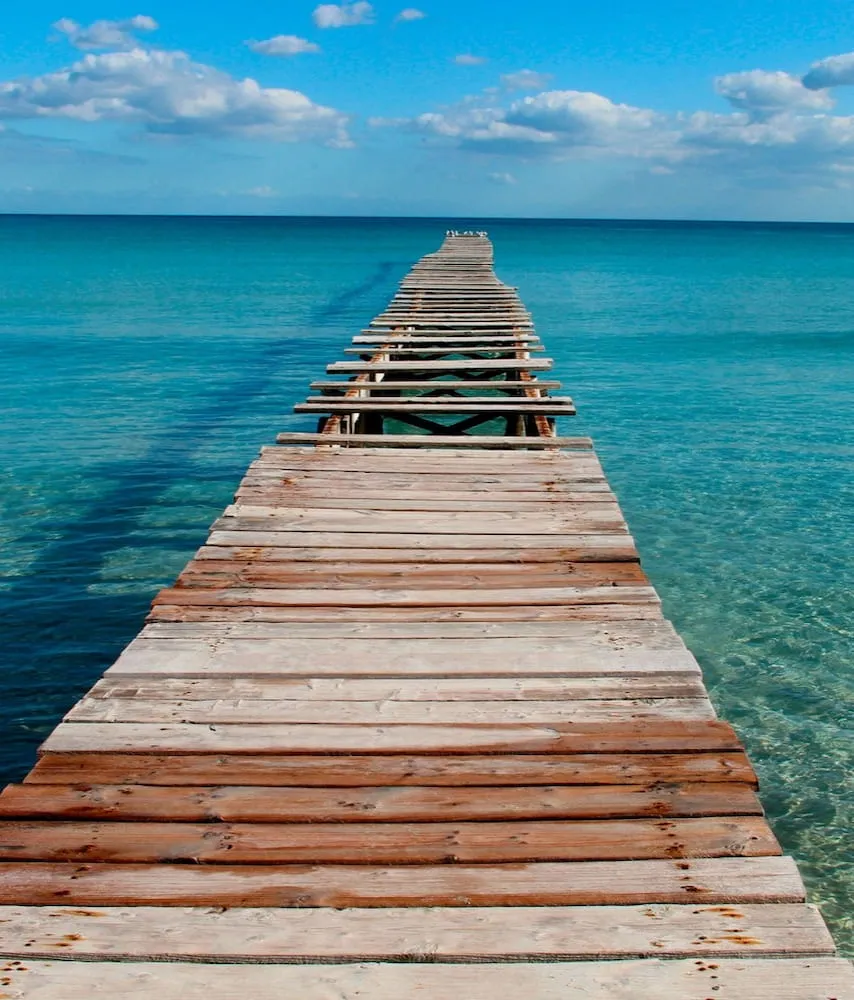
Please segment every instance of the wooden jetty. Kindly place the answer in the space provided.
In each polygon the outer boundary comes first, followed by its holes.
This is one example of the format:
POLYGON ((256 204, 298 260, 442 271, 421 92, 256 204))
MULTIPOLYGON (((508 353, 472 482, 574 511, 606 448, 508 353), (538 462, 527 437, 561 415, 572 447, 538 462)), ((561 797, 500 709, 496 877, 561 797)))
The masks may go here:
POLYGON ((0 796, 0 1000, 90 1000, 91 996, 148 1000, 282 1000, 518 1000, 853 1000, 854 978, 763 816, 753 770, 733 729, 715 717, 696 662, 663 614, 589 439, 556 436, 555 417, 573 414, 573 402, 538 374, 551 368, 517 293, 493 274, 491 245, 484 235, 449 236, 440 250, 416 263, 385 312, 353 340, 356 359, 335 363, 296 411, 319 414, 318 432, 284 434, 252 463, 235 497, 174 586, 161 592, 141 633, 48 738, 31 773, 0 796))

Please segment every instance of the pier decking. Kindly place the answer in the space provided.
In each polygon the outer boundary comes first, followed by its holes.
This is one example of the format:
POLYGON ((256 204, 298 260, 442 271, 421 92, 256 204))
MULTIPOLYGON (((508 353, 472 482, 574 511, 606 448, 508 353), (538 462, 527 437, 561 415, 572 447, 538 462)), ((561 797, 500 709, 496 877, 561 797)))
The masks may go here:
POLYGON ((556 436, 554 418, 575 412, 558 383, 538 375, 551 367, 518 295, 495 277, 487 238, 455 235, 413 268, 387 310, 353 339, 355 360, 334 363, 296 411, 319 415, 317 432, 283 434, 252 463, 234 499, 174 586, 159 593, 143 631, 48 738, 31 773, 0 795, 0 998, 204 1000, 357 1000, 854 1000, 854 978, 763 816, 753 770, 733 729, 716 718, 695 660, 663 613, 589 439, 556 436))

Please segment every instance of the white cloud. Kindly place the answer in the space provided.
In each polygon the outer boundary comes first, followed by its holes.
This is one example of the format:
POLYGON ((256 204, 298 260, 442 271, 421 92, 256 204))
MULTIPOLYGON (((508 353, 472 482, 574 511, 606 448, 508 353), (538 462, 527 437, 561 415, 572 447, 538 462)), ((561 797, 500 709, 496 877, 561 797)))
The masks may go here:
POLYGON ((426 13, 416 8, 405 8, 396 16, 395 21, 398 22, 410 22, 426 18, 426 13))
POLYGON ((125 52, 88 54, 66 69, 36 77, 0 82, 0 119, 66 118, 92 122, 101 120, 137 123, 151 133, 270 138, 281 141, 319 140, 336 146, 348 146, 347 117, 335 109, 318 105, 298 91, 263 87, 252 78, 237 79, 213 67, 194 62, 184 52, 136 49, 125 52))
POLYGON ((491 89, 476 98, 466 99, 457 105, 401 122, 397 120, 381 123, 455 142, 459 147, 527 156, 544 154, 566 155, 571 151, 592 155, 613 155, 654 157, 668 155, 676 141, 676 133, 665 117, 650 110, 613 102, 598 94, 575 91, 553 91, 513 101, 507 109, 495 103, 498 96, 491 89))
POLYGON ((262 41, 250 41, 246 43, 252 50, 263 55, 276 56, 293 56, 305 53, 318 53, 322 50, 317 44, 293 35, 278 35, 262 41))
POLYGON ((493 172, 488 175, 488 179, 496 184, 503 185, 515 185, 517 182, 517 178, 512 174, 508 172, 493 172))
POLYGON ((542 73, 526 69, 514 73, 501 75, 501 81, 504 87, 509 90, 541 90, 545 88, 552 78, 550 74, 542 73))
POLYGON ((339 28, 374 23, 374 10, 372 4, 364 0, 357 0, 357 2, 338 4, 321 4, 313 11, 313 20, 317 27, 322 29, 339 28))
POLYGON ((467 53, 455 55, 453 60, 455 64, 462 66, 475 66, 484 64, 488 61, 486 57, 482 57, 467 53))
POLYGON ((845 85, 854 85, 854 52, 829 57, 813 64, 808 72, 803 78, 803 85, 812 90, 845 85))
POLYGON ((262 185, 246 190, 244 194, 251 197, 266 199, 267 198, 274 198, 279 196, 279 192, 270 186, 268 185, 262 185))
POLYGON ((62 18, 53 25, 54 29, 65 35, 74 47, 84 50, 115 50, 132 49, 139 44, 134 35, 139 32, 151 32, 157 30, 159 24, 148 15, 138 15, 121 21, 99 20, 85 27, 68 18, 62 18))
POLYGON ((724 75, 715 79, 714 84, 717 93, 724 97, 734 108, 748 112, 754 117, 765 117, 789 110, 822 111, 833 107, 833 101, 827 93, 806 88, 799 78, 781 71, 773 72, 755 70, 724 75))

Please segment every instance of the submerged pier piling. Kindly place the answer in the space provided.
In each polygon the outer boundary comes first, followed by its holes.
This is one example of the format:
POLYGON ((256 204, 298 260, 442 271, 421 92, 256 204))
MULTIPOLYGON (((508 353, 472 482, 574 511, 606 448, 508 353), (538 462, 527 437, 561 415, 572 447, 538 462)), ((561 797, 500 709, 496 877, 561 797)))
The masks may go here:
POLYGON ((353 339, 352 360, 334 363, 296 411, 318 416, 317 432, 283 434, 251 464, 234 499, 173 587, 162 590, 141 633, 48 738, 30 775, 0 795, 0 998, 183 1000, 233 998, 496 1000, 853 1000, 854 978, 763 816, 753 770, 734 731, 715 716, 695 660, 665 617, 589 439, 557 436, 554 421, 575 411, 546 373, 551 367, 518 294, 496 278, 485 234, 449 235, 440 250, 416 263, 386 310, 353 339))

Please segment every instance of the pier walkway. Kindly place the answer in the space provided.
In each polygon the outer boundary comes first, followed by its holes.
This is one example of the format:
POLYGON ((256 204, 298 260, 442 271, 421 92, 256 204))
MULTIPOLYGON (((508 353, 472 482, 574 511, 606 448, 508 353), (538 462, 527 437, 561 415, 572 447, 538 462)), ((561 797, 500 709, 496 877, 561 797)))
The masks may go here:
POLYGON ((143 631, 48 738, 31 773, 0 796, 0 999, 305 1000, 854 1000, 854 978, 763 816, 753 770, 734 731, 714 715, 697 663, 665 618, 589 439, 556 436, 555 418, 573 414, 573 404, 544 373, 551 367, 517 293, 494 277, 490 242, 483 235, 453 236, 413 268, 386 309, 296 408, 318 416, 317 432, 284 434, 253 462, 229 506, 174 586, 159 593, 143 631))

